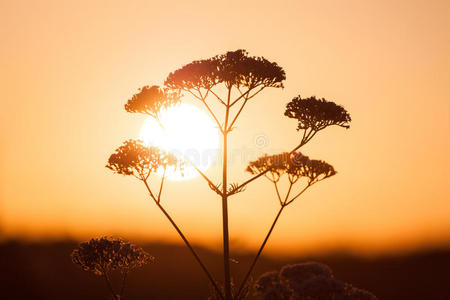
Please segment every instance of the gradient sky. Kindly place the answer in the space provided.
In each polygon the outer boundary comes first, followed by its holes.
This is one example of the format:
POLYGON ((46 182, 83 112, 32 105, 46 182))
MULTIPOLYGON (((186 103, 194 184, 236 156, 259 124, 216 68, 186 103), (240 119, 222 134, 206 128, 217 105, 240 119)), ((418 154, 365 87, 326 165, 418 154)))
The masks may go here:
MULTIPOLYGON (((296 95, 324 97, 344 106, 352 115, 352 129, 333 128, 323 131, 301 151, 311 157, 326 160, 336 168, 338 175, 311 188, 302 199, 287 209, 270 240, 267 250, 295 252, 313 249, 346 248, 365 251, 382 251, 450 242, 450 191, 449 187, 450 149, 450 1, 436 1, 224 1, 217 4, 213 1, 158 2, 145 1, 0 1, 1 64, 0 87, 2 94, 0 114, 0 233, 7 236, 55 237, 60 235, 83 238, 114 233, 130 239, 143 238, 178 241, 178 237, 158 209, 147 199, 144 187, 132 178, 112 174, 104 165, 111 152, 126 139, 137 136, 145 117, 126 113, 122 104, 143 85, 162 84, 168 73, 191 61, 242 48, 276 62, 286 70, 285 89, 268 89, 247 106, 231 136, 231 151, 246 154, 231 161, 230 182, 241 182, 249 176, 243 172, 249 159, 261 152, 275 153, 292 149, 299 141, 295 122, 283 116, 286 103, 296 95), (255 137, 264 136, 267 143, 263 148, 255 147, 255 137)), ((221 245, 221 202, 201 178, 187 181, 167 183, 164 202, 192 241, 215 247, 221 245)), ((253 247, 262 240, 277 210, 277 201, 271 183, 261 178, 242 193, 230 199, 232 248, 253 247)), ((212 167, 206 173, 212 178, 219 180, 220 168, 212 167)))

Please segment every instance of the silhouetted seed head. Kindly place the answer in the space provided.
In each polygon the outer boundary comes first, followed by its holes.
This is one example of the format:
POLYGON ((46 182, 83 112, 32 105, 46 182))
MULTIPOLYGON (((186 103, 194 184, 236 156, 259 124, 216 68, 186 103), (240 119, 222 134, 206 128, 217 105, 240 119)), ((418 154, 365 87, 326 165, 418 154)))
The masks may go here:
POLYGON ((349 123, 351 120, 349 113, 341 106, 323 99, 316 99, 313 95, 313 97, 302 99, 299 95, 291 100, 292 101, 287 104, 285 114, 287 117, 297 119, 298 123, 297 130, 305 130, 310 129, 314 131, 318 131, 332 125, 340 126, 345 128, 349 128, 349 123))
POLYGON ((333 278, 332 272, 330 268, 324 264, 312 262, 292 265, 287 265, 282 268, 280 272, 271 272, 261 275, 254 285, 256 295, 262 296, 262 299, 279 300, 327 300, 331 299, 336 300, 378 300, 375 296, 369 292, 354 287, 350 284, 339 281, 333 278))
POLYGON ((300 174, 303 176, 308 177, 311 183, 315 183, 316 182, 332 176, 336 174, 336 172, 332 166, 325 162, 321 160, 309 160, 303 167, 303 173, 300 174))
POLYGON ((154 260, 154 258, 147 253, 141 248, 121 239, 117 238, 104 237, 92 239, 88 242, 81 243, 77 249, 73 250, 71 255, 73 263, 81 267, 83 270, 92 272, 97 275, 102 275, 110 271, 117 270, 123 272, 127 272, 131 270, 142 266, 154 260))
POLYGON ((273 271, 262 274, 254 284, 255 294, 261 296, 263 300, 285 300, 283 299, 289 300, 291 293, 287 286, 281 282, 280 282, 279 278, 279 274, 277 271, 273 271))
POLYGON ((106 166, 114 172, 123 175, 132 175, 139 179, 146 179, 151 173, 156 171, 160 167, 174 166, 182 169, 182 165, 178 159, 173 155, 167 152, 162 151, 157 147, 148 147, 144 145, 139 141, 130 139, 124 142, 110 157, 106 166))
POLYGON ((264 300, 291 300, 292 298, 292 294, 290 290, 284 285, 280 283, 275 283, 274 285, 269 288, 261 295, 261 299, 264 300))
POLYGON ((136 113, 141 113, 146 114, 158 119, 158 115, 161 109, 170 107, 176 104, 180 101, 180 97, 179 93, 175 92, 171 92, 167 89, 163 90, 156 86, 144 86, 138 91, 140 92, 136 94, 125 104, 125 108, 127 112, 136 113))
POLYGON ((293 299, 337 299, 335 300, 342 299, 342 300, 347 299, 348 294, 347 291, 351 286, 343 282, 337 280, 331 277, 321 276, 317 276, 303 282, 299 285, 292 285, 292 291, 295 296, 293 299))
POLYGON ((270 155, 265 154, 254 161, 250 161, 246 171, 254 175, 267 171, 271 176, 269 179, 277 181, 281 175, 285 173, 287 169, 287 165, 289 165, 290 160, 289 153, 280 153, 282 154, 270 155))
POLYGON ((227 86, 244 87, 254 87, 258 86, 271 87, 283 87, 282 81, 286 79, 284 70, 274 62, 269 61, 263 57, 248 56, 248 52, 241 49, 233 51, 207 59, 194 61, 169 74, 165 82, 166 86, 172 89, 179 90, 186 90, 198 88, 211 89, 214 85, 224 82, 227 86))
POLYGON ((327 266, 323 264, 315 262, 308 262, 306 263, 302 263, 290 265, 287 265, 282 268, 280 272, 280 278, 287 281, 301 283, 312 278, 319 276, 328 277, 332 278, 332 270, 327 266))
POLYGON ((321 276, 317 276, 306 281, 296 288, 292 290, 294 295, 293 299, 322 299, 351 300, 377 300, 377 297, 371 293, 367 291, 353 287, 352 285, 335 279, 330 277, 321 276))
POLYGON ((267 272, 262 274, 255 283, 254 285, 255 291, 259 294, 263 294, 277 282, 279 281, 278 272, 279 271, 270 271, 272 272, 267 272))
POLYGON ((271 155, 266 154, 254 161, 250 162, 246 170, 248 172, 255 175, 265 171, 269 174, 268 179, 274 181, 278 181, 283 174, 287 174, 292 182, 296 182, 299 178, 304 177, 308 178, 310 183, 314 183, 316 182, 332 176, 336 174, 336 172, 332 166, 325 162, 320 160, 312 160, 299 152, 289 153, 286 152, 281 154, 271 155))

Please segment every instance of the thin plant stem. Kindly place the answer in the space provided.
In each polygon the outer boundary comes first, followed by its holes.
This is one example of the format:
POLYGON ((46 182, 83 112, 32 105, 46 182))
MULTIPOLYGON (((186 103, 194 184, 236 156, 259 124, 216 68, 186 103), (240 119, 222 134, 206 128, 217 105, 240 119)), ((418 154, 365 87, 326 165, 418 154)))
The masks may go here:
POLYGON ((224 143, 223 146, 223 159, 222 194, 222 210, 223 232, 223 249, 224 271, 224 280, 225 300, 232 300, 231 287, 230 263, 229 254, 229 238, 228 221, 227 184, 227 144, 228 130, 229 106, 232 86, 230 85, 228 89, 227 105, 226 107, 224 127, 223 138, 224 143))
POLYGON ((299 149, 300 148, 312 139, 318 131, 313 131, 315 132, 310 131, 306 136, 306 129, 303 134, 303 136, 300 144, 291 151, 290 153, 292 153, 299 149))
POLYGON ((283 203, 281 199, 281 197, 279 191, 278 186, 276 181, 273 181, 277 196, 281 206, 283 203))
POLYGON ((244 279, 239 288, 237 295, 237 299, 239 299, 239 296, 243 289, 256 264, 256 263, 260 256, 278 220, 284 208, 290 204, 311 186, 309 183, 305 188, 304 188, 294 197, 290 200, 288 201, 291 190, 293 183, 291 182, 287 193, 284 202, 281 203, 281 207, 273 222, 273 223, 262 244, 259 249, 259 250, 252 263, 244 279))
POLYGON ((212 89, 211 87, 208 91, 212 93, 220 102, 222 104, 225 106, 227 105, 225 103, 212 89))
POLYGON ((164 183, 166 171, 167 167, 165 166, 164 168, 163 175, 162 177, 159 191, 157 201, 159 204, 161 196, 164 183))
MULTIPOLYGON (((194 163, 185 157, 183 159, 189 163, 190 163, 193 168, 205 179, 213 190, 217 193, 221 195, 221 192, 217 189, 216 189, 214 184, 194 163)), ((194 94, 190 91, 189 92, 197 98, 199 99, 206 104, 206 102, 204 102, 203 98, 199 98, 194 94)), ((161 184, 161 189, 163 184, 166 170, 166 166, 164 169, 164 171, 163 180, 161 184)), ((145 180, 149 178, 150 172, 149 172, 147 176, 146 175, 145 180)), ((160 189, 160 191, 158 196, 158 200, 159 202, 161 191, 160 189)), ((142 180, 144 178, 142 175, 141 177, 137 177, 137 178, 142 180)), ((219 123, 219 126, 222 133, 223 131, 219 123)), ((212 111, 210 111, 211 113, 217 121, 212 111)), ((165 128, 163 127, 162 128, 165 132, 165 128)))
POLYGON ((190 163, 193 168, 206 180, 211 188, 212 189, 217 193, 222 196, 222 192, 218 189, 216 187, 212 181, 196 166, 193 162, 186 158, 182 158, 185 160, 189 163, 190 163))
POLYGON ((243 103, 233 119, 227 130, 232 130, 232 128, 237 119, 245 106, 248 100, 248 98, 245 98, 244 102, 243 103))
POLYGON ((115 300, 120 300, 120 299, 116 294, 113 288, 109 279, 105 270, 103 270, 103 277, 104 277, 107 284, 108 288, 113 296, 115 300))
MULTIPOLYGON (((231 105, 228 101, 228 106, 231 107, 235 104, 241 99, 244 97, 245 97, 254 89, 262 85, 260 84, 259 84, 255 86, 249 87, 247 91, 243 93, 240 93, 242 94, 231 103, 231 105)), ((264 86, 261 89, 261 91, 264 87, 264 86)), ((249 98, 251 98, 250 96, 249 98)))
POLYGON ((157 200, 154 196, 146 180, 143 180, 144 183, 148 191, 158 207, 163 213, 175 229, 180 236, 195 258, 207 276, 216 291, 222 300, 223 298, 224 300, 222 293, 216 283, 214 279, 206 267, 203 263, 198 255, 185 236, 169 214, 157 200))
MULTIPOLYGON (((266 174, 269 170, 268 169, 254 176, 238 186, 237 187, 235 190, 237 190, 241 189, 247 185, 248 184, 262 176, 266 174)), ((301 143, 288 153, 291 154, 293 153, 307 143, 302 139, 301 143)))
POLYGON ((224 132, 224 128, 222 128, 222 127, 216 116, 213 112, 208 104, 207 105, 206 99, 201 98, 203 99, 201 100, 209 112, 210 114, 214 119, 217 125, 219 130, 223 133, 224 132))
POLYGON ((230 105, 230 107, 234 105, 241 97, 244 97, 244 102, 230 124, 228 130, 231 130, 235 122, 237 121, 238 117, 242 111, 249 99, 250 99, 260 92, 266 87, 264 86, 263 86, 256 92, 254 94, 250 96, 250 91, 254 88, 249 89, 245 94, 245 96, 243 95, 241 91, 241 96, 235 101, 230 105))
POLYGON ((301 190, 298 194, 291 199, 292 200, 287 201, 287 197, 286 196, 285 205, 289 205, 290 204, 297 198, 305 192, 312 184, 310 183, 307 184, 305 188, 301 190))
MULTIPOLYGON (((244 287, 256 264, 275 226, 284 208, 285 207, 293 202, 297 198, 305 192, 312 184, 308 183, 305 188, 301 190, 298 194, 288 201, 291 190, 294 183, 290 181, 290 183, 284 202, 281 202, 281 199, 276 182, 274 182, 276 191, 280 202, 281 207, 273 222, 271 227, 257 253, 245 277, 241 284, 237 293, 236 299, 238 299, 244 287)), ((298 146, 291 151, 290 154, 294 152, 306 143, 302 140, 299 146, 298 146)))
POLYGON ((238 190, 244 187, 251 182, 262 176, 266 174, 269 170, 266 170, 256 175, 243 183, 236 188, 236 190, 238 190))
POLYGON ((281 205, 280 209, 277 214, 266 236, 253 261, 240 286, 235 299, 239 299, 239 297, 255 266, 267 242, 279 218, 285 206, 286 205, 281 205))
POLYGON ((293 184, 291 181, 285 198, 285 199, 283 203, 282 204, 282 205, 286 205, 286 201, 287 201, 291 191, 293 184))
POLYGON ((206 102, 206 96, 205 98, 202 96, 200 91, 197 92, 199 92, 199 96, 198 96, 188 89, 184 90, 188 92, 203 103, 211 115, 214 119, 220 131, 223 133, 223 129, 220 123, 215 115, 209 106, 206 102))
POLYGON ((119 298, 123 298, 122 297, 124 293, 126 281, 128 273, 128 271, 125 271, 122 275, 122 284, 119 296, 119 298))

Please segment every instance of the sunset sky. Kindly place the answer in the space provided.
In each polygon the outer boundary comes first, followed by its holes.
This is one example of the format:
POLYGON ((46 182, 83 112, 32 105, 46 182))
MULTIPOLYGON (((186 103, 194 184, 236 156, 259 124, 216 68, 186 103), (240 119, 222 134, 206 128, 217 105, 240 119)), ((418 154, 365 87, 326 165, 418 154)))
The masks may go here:
MULTIPOLYGON (((244 173, 248 161, 265 152, 274 153, 291 150, 299 141, 296 122, 283 116, 286 104, 296 95, 324 97, 346 107, 353 119, 350 129, 330 128, 318 134, 302 151, 310 157, 327 161, 338 171, 337 175, 312 187, 303 197, 286 210, 268 244, 267 251, 296 252, 340 248, 368 252, 387 251, 450 243, 450 114, 450 2, 445 0, 359 1, 177 1, 18 1, 0 1, 0 87, 2 94, 0 116, 0 234, 9 237, 71 237, 79 239, 112 234, 131 239, 147 239, 179 242, 179 238, 156 206, 148 199, 144 186, 133 178, 116 175, 104 167, 108 157, 125 139, 138 137, 146 116, 128 113, 122 108, 126 101, 144 85, 162 84, 169 73, 192 61, 239 49, 278 63, 286 72, 285 89, 266 89, 248 104, 230 138, 230 151, 235 154, 230 163, 229 182, 241 182, 250 176, 244 173), (255 138, 264 137, 264 145, 255 145, 255 138)), ((192 180, 167 182, 163 203, 193 242, 216 248, 221 244, 221 202, 200 177, 192 180)), ((279 207, 272 184, 261 177, 244 192, 229 199, 232 248, 254 248, 263 238, 279 207)), ((220 178, 221 170, 217 164, 206 171, 217 183, 220 178)))

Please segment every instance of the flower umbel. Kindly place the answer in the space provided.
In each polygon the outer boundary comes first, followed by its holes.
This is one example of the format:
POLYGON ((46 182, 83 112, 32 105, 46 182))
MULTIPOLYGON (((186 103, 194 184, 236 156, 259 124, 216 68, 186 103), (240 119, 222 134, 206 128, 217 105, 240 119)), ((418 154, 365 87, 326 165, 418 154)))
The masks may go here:
POLYGON ((143 249, 121 239, 118 238, 103 237, 99 238, 94 238, 87 242, 81 243, 77 249, 73 250, 72 255, 72 262, 79 266, 84 270, 92 272, 97 275, 102 275, 114 270, 118 270, 122 272, 127 272, 138 267, 140 267, 154 260, 154 258, 143 250, 143 249))
POLYGON ((142 142, 130 139, 124 142, 110 157, 106 166, 114 172, 123 175, 132 175, 141 180, 148 178, 150 174, 157 171, 160 167, 165 168, 169 166, 178 167, 182 168, 182 166, 178 159, 173 155, 167 152, 161 150, 157 147, 148 147, 142 144, 142 142))
POLYGON ((349 128, 348 124, 351 120, 349 113, 341 106, 326 100, 324 98, 318 99, 314 96, 302 99, 300 95, 292 99, 292 101, 287 104, 285 114, 287 117, 298 119, 298 130, 310 128, 317 131, 331 125, 337 125, 345 128, 349 128))
POLYGON ((298 122, 297 130, 305 130, 300 145, 304 145, 319 131, 329 126, 336 125, 341 127, 348 128, 351 121, 350 115, 342 106, 338 105, 333 102, 325 100, 324 98, 318 99, 314 96, 302 99, 301 96, 297 96, 288 103, 284 115, 290 118, 295 118, 298 122))
POLYGON ((71 255, 73 263, 81 267, 82 269, 104 277, 110 292, 115 300, 120 300, 124 292, 126 278, 128 273, 134 269, 142 266, 154 260, 155 259, 141 248, 119 238, 103 237, 92 239, 88 242, 81 243, 78 248, 74 249, 71 255), (119 292, 116 292, 110 279, 110 272, 117 271, 121 274, 122 282, 119 292))
POLYGON ((320 160, 313 160, 299 152, 288 153, 286 152, 281 154, 271 155, 266 154, 254 161, 250 162, 246 170, 252 174, 257 174, 265 172, 266 177, 273 182, 278 182, 283 174, 287 174, 290 182, 293 184, 303 177, 307 177, 309 186, 319 181, 332 176, 336 174, 336 172, 330 164, 320 160))
POLYGON ((306 280, 320 276, 327 277, 333 277, 332 270, 326 265, 321 263, 315 262, 307 262, 305 263, 301 263, 290 265, 286 265, 280 270, 279 275, 281 279, 292 282, 302 283, 306 280))
POLYGON ((257 86, 272 87, 283 87, 283 82, 286 78, 284 70, 274 62, 269 61, 263 57, 249 56, 246 50, 241 49, 234 51, 230 51, 224 54, 215 56, 208 59, 194 61, 169 74, 164 84, 174 90, 187 90, 200 87, 208 90, 217 84, 224 83, 228 86, 243 87, 247 87, 252 88, 257 86))
POLYGON ((141 113, 149 115, 154 118, 158 120, 159 113, 163 108, 167 108, 180 102, 180 94, 176 92, 170 91, 167 89, 162 89, 155 85, 153 86, 145 86, 140 89, 138 93, 134 95, 125 105, 125 111, 133 113, 141 113))

